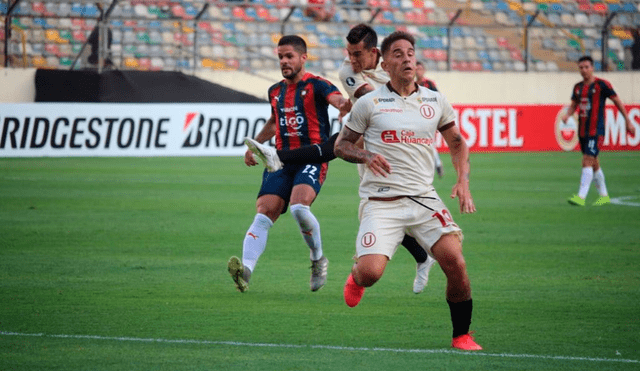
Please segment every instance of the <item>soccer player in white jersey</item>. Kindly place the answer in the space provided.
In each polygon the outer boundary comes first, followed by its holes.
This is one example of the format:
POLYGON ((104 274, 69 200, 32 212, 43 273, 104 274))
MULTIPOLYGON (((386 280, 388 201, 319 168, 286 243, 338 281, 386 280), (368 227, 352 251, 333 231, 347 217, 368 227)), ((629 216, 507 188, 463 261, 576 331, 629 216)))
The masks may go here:
POLYGON ((464 350, 482 350, 469 333, 472 314, 472 300, 470 283, 462 250, 462 232, 432 186, 434 174, 434 157, 433 152, 436 130, 440 131, 451 150, 452 161, 457 174, 457 181, 452 190, 451 198, 458 197, 461 213, 472 213, 476 211, 469 187, 469 175, 470 169, 468 148, 455 123, 455 113, 445 97, 439 93, 417 85, 415 81, 416 58, 413 37, 406 32, 396 31, 383 40, 381 48, 383 57, 382 68, 391 75, 388 83, 359 99, 352 108, 350 117, 336 140, 335 154, 347 161, 366 165, 359 191, 362 201, 359 209, 360 225, 356 242, 356 261, 344 287, 344 299, 351 308, 359 304, 366 287, 371 287, 379 280, 405 234, 411 234, 438 261, 447 278, 446 299, 450 309, 453 328, 452 347, 464 350), (364 136, 365 150, 355 145, 364 136))
MULTIPOLYGON (((378 40, 376 32, 369 26, 365 24, 358 24, 351 29, 346 38, 348 57, 344 60, 339 72, 339 78, 351 101, 355 102, 362 96, 385 84, 389 81, 389 75, 381 66, 381 53, 377 46, 378 40)), ((287 151, 278 150, 256 143, 248 137, 245 141, 248 147, 260 158, 267 168, 276 170, 284 163, 326 162, 334 159, 333 145, 337 136, 336 134, 325 143, 313 146, 305 146, 301 148, 287 151)), ((413 237, 407 235, 401 243, 416 260, 416 274, 412 288, 414 293, 418 294, 422 292, 428 283, 429 273, 436 260, 429 256, 413 237)))

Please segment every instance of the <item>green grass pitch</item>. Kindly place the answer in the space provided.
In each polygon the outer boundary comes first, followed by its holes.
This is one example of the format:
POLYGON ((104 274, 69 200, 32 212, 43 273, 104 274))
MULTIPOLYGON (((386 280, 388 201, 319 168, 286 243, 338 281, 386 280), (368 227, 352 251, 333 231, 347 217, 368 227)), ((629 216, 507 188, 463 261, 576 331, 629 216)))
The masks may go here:
MULTIPOLYGON (((420 296, 410 291, 416 267, 406 250, 400 248, 381 280, 367 292, 359 306, 352 309, 343 304, 342 288, 351 266, 357 227, 357 173, 353 164, 333 160, 324 187, 312 209, 321 225, 325 254, 330 259, 328 282, 320 292, 310 292, 308 250, 289 213, 282 216, 271 230, 267 248, 254 273, 248 293, 237 293, 225 268, 229 256, 242 254, 242 239, 255 214, 255 197, 259 186, 261 168, 247 168, 239 158, 62 158, 0 159, 0 370, 537 370, 640 370, 640 152, 600 154, 611 198, 626 197, 624 205, 572 207, 565 200, 578 189, 581 154, 569 153, 472 154, 471 188, 479 212, 461 216, 456 201, 448 197, 455 178, 448 154, 442 154, 447 173, 434 184, 465 234, 464 248, 473 289, 474 307, 472 330, 484 350, 476 354, 450 350, 451 323, 444 295, 445 279, 438 267, 432 270, 428 287, 420 296)), ((595 188, 590 189, 588 205, 596 199, 595 188)))

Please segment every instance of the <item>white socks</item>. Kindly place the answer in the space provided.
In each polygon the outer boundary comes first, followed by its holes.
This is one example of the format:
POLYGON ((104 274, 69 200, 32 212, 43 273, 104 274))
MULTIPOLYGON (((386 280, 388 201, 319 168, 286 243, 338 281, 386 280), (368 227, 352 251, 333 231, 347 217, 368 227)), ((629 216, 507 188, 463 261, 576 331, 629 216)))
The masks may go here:
POLYGON ((584 199, 586 199, 592 180, 596 187, 598 191, 600 196, 608 196, 608 193, 605 181, 605 177, 601 167, 598 171, 594 172, 592 167, 583 167, 582 170, 580 185, 578 196, 584 199))
POLYGON ((578 196, 582 198, 582 199, 586 199, 593 177, 593 168, 591 167, 583 167, 582 170, 580 185, 578 196))
POLYGON ((598 191, 600 196, 608 196, 608 193, 605 181, 605 177, 601 167, 594 174, 593 181, 595 184, 596 188, 598 191))
POLYGON ((267 243, 269 229, 273 226, 273 222, 266 215, 257 213, 245 236, 243 243, 243 252, 242 263, 253 272, 259 258, 264 251, 267 243))
POLYGON ((290 205, 290 210, 299 227, 305 241, 310 249, 310 259, 314 261, 319 260, 323 255, 320 228, 319 223, 315 217, 310 211, 310 207, 302 204, 290 205))

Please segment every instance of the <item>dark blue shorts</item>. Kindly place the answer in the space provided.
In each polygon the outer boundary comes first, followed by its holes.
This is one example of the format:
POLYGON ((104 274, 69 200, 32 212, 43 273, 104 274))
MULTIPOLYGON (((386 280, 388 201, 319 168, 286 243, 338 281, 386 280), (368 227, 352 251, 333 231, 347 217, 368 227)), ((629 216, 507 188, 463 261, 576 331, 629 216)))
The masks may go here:
POLYGON ((579 138, 580 147, 583 154, 592 156, 597 157, 599 153, 599 147, 603 140, 603 136, 595 136, 593 137, 584 137, 579 138))
POLYGON ((267 195, 276 195, 282 198, 285 202, 285 206, 282 213, 286 213, 293 187, 300 184, 307 184, 315 190, 316 195, 318 195, 325 180, 328 168, 328 163, 314 163, 301 165, 293 164, 285 164, 283 168, 275 172, 269 172, 265 169, 263 173, 263 178, 261 187, 258 196, 267 195))

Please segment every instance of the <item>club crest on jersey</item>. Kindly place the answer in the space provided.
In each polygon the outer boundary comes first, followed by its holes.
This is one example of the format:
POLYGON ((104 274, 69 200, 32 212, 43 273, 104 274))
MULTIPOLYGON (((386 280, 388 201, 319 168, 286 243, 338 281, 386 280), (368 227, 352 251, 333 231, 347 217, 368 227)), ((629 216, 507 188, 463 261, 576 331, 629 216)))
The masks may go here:
POLYGON ((355 84, 355 79, 352 77, 348 77, 346 80, 346 84, 351 87, 353 87, 355 84))
POLYGON ((362 236, 361 241, 363 247, 368 248, 373 246, 376 242, 376 237, 374 233, 368 232, 362 236))
POLYGON ((434 108, 429 105, 425 104, 423 104, 420 108, 420 112, 423 117, 427 119, 430 119, 434 117, 435 116, 435 112, 434 108))

